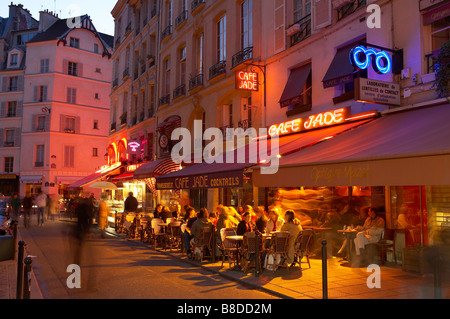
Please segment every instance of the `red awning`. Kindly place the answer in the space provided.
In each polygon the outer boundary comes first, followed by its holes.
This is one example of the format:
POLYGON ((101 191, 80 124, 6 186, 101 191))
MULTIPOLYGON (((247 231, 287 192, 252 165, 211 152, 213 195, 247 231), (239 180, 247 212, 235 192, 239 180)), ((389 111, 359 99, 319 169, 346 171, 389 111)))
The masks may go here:
POLYGON ((136 179, 142 179, 160 176, 180 169, 180 165, 173 162, 171 158, 165 158, 167 159, 162 159, 146 163, 135 170, 133 176, 136 179))
POLYGON ((102 178, 113 174, 118 172, 120 168, 120 166, 116 167, 117 166, 110 166, 112 167, 103 170, 99 172, 94 173, 83 178, 81 178, 77 181, 71 184, 66 188, 71 189, 81 188, 101 179, 102 178))
POLYGON ((111 178, 111 182, 115 183, 118 182, 122 182, 132 180, 134 179, 133 173, 125 173, 123 174, 122 174, 115 176, 111 178))
POLYGON ((450 117, 450 104, 439 106, 389 113, 367 124, 322 143, 280 159, 278 173, 270 175, 261 175, 258 167, 254 168, 253 179, 256 186, 263 187, 293 187, 308 186, 312 187, 327 186, 374 186, 435 185, 450 185, 450 127, 447 122, 450 117))

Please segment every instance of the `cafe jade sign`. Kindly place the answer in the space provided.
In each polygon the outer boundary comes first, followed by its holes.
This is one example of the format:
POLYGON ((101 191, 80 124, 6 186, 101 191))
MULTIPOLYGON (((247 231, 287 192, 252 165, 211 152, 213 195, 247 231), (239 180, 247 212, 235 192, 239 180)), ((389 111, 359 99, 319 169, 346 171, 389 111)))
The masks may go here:
POLYGON ((254 72, 240 71, 236 73, 236 80, 235 78, 236 85, 236 89, 241 90, 258 91, 258 73, 254 72))

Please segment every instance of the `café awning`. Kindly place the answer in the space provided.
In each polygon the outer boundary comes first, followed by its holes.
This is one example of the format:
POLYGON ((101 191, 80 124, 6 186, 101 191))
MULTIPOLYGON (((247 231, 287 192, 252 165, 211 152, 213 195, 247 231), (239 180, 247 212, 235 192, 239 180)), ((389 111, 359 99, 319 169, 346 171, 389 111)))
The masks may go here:
POLYGON ((21 183, 32 184, 41 184, 43 176, 44 175, 21 175, 20 177, 20 181, 21 183))
POLYGON ((301 100, 304 93, 304 88, 307 81, 308 77, 311 73, 311 63, 306 65, 292 70, 289 77, 279 102, 281 107, 284 107, 302 102, 301 100))
POLYGON ((267 150, 262 152, 258 151, 262 146, 261 142, 255 142, 237 150, 232 151, 234 160, 231 164, 227 159, 230 153, 225 153, 221 154, 223 163, 215 162, 204 162, 187 167, 182 170, 175 172, 156 178, 156 189, 187 189, 210 188, 217 188, 238 187, 242 185, 245 170, 258 164, 262 161, 268 161, 272 158, 276 158, 277 155, 284 156, 311 146, 317 143, 322 142, 333 136, 341 134, 371 120, 364 120, 334 126, 302 133, 283 136, 278 139, 279 148, 277 154, 271 154, 271 144, 269 139, 267 142, 267 150), (255 157, 250 155, 250 152, 258 152, 255 157))
POLYGON ((343 48, 337 50, 336 54, 331 63, 322 81, 323 83, 323 87, 326 88, 332 87, 343 84, 352 82, 353 78, 354 68, 350 62, 350 52, 354 45, 350 45, 343 48))
POLYGON ((121 165, 118 165, 121 163, 118 163, 111 166, 98 171, 85 177, 81 178, 68 186, 67 188, 70 189, 75 189, 84 187, 97 181, 109 175, 117 174, 120 170, 121 165))
POLYGON ((135 170, 133 175, 134 179, 143 179, 155 177, 167 174, 171 172, 176 171, 180 169, 180 165, 173 162, 171 158, 164 158, 166 159, 161 159, 154 161, 149 162, 139 167, 135 170))
POLYGON ((254 168, 253 179, 255 185, 261 187, 296 187, 305 186, 309 187, 330 186, 396 186, 419 185, 450 185, 450 127, 447 122, 450 117, 450 104, 445 105, 386 113, 381 117, 369 123, 322 143, 280 159, 279 171, 272 175, 264 175, 260 173, 260 167, 254 168))

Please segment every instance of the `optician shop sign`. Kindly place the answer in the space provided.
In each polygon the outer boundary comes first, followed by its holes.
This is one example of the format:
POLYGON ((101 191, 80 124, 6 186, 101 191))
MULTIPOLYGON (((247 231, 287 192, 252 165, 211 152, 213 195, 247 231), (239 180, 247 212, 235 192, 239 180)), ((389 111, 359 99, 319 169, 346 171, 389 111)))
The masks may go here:
POLYGON ((351 107, 346 107, 338 109, 324 112, 312 115, 304 118, 300 118, 277 124, 270 126, 268 130, 268 133, 271 137, 285 135, 293 133, 297 133, 302 131, 326 127, 334 125, 343 123, 350 117, 351 111, 351 107))
POLYGON ((392 60, 388 53, 384 51, 378 51, 373 48, 367 48, 361 45, 352 49, 349 56, 351 64, 357 69, 367 69, 371 63, 373 68, 378 74, 386 74, 392 71, 392 60))
POLYGON ((355 81, 355 101, 379 104, 396 106, 400 105, 400 86, 399 84, 380 81, 362 78, 356 78, 355 81))
POLYGON ((258 73, 254 72, 240 71, 236 73, 235 83, 236 85, 236 89, 242 90, 257 91, 258 91, 258 73))

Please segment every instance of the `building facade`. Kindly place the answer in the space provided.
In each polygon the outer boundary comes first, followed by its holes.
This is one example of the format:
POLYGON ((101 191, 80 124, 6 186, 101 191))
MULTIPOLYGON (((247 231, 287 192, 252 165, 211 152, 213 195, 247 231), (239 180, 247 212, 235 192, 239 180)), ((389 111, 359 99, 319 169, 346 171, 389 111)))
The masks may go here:
POLYGON ((87 15, 70 19, 61 19, 50 11, 41 11, 38 23, 20 6, 11 5, 10 9, 25 11, 27 19, 18 20, 13 18, 15 28, 13 40, 22 44, 9 46, 6 52, 6 68, 2 76, 5 102, 2 98, 2 109, 8 121, 7 127, 3 129, 2 151, 5 168, 20 176, 19 181, 12 192, 19 192, 22 197, 27 193, 34 195, 40 190, 50 195, 63 195, 66 186, 97 169, 105 163, 105 156, 109 126, 109 98, 111 78, 111 69, 112 37, 98 32, 87 15), (30 30, 16 29, 25 26, 25 22, 31 22, 30 30), (14 161, 8 165, 6 160, 12 157, 14 161))

